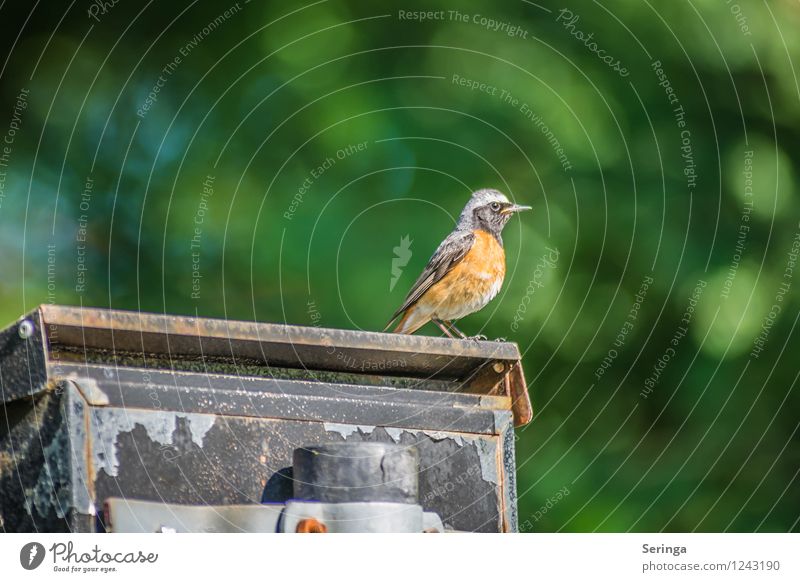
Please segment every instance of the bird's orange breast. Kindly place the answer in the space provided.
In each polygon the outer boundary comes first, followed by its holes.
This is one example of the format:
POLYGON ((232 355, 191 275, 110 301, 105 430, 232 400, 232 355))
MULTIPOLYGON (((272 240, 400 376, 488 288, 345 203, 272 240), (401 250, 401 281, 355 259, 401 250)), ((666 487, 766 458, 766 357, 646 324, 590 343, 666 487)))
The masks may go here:
POLYGON ((473 245, 460 262, 438 282, 432 286, 420 301, 433 309, 441 319, 457 319, 480 309, 496 296, 500 289, 505 275, 505 255, 503 247, 494 236, 484 230, 474 230, 475 239, 473 245))

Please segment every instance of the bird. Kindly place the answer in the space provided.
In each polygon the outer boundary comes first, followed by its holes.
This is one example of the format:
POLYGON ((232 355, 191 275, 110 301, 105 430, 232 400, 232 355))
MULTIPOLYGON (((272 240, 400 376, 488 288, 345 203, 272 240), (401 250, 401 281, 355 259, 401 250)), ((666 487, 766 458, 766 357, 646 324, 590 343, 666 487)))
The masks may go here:
MULTIPOLYGON (((431 321, 450 338, 468 339, 455 325, 454 321, 480 310, 499 293, 505 276, 505 255, 501 233, 504 227, 514 214, 532 208, 513 203, 500 191, 489 188, 474 191, 460 215, 455 228, 436 249, 425 268, 410 290, 401 306, 396 310, 384 329, 385 332, 400 317, 393 333, 412 334, 431 321)), ((471 339, 483 339, 482 335, 471 339)))

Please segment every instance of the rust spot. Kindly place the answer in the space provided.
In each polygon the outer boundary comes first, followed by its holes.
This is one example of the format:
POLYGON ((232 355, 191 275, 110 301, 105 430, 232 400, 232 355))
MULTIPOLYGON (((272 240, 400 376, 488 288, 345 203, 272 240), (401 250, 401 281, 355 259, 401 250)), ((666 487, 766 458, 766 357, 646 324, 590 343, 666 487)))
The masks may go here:
POLYGON ((327 533, 328 531, 327 526, 323 523, 313 518, 307 518, 298 522, 296 529, 296 533, 327 533))

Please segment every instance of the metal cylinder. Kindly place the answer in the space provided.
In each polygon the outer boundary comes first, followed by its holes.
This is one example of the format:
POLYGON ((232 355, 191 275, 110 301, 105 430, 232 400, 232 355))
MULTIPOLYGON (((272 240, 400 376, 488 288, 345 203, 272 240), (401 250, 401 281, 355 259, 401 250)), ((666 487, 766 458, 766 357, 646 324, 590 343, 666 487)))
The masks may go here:
POLYGON ((366 442, 368 443, 331 443, 295 449, 293 458, 294 498, 299 499, 335 503, 376 501, 414 504, 418 503, 418 470, 419 462, 417 448, 396 444, 366 442))

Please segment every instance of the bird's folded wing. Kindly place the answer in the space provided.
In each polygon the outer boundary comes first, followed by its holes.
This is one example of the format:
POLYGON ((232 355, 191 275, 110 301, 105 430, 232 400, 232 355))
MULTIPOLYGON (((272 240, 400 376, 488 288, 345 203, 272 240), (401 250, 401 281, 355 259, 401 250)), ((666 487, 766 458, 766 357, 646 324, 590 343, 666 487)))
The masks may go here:
POLYGON ((434 284, 440 280, 462 260, 474 243, 475 235, 470 231, 463 232, 457 231, 450 234, 440 245, 435 252, 424 270, 409 292, 403 304, 393 315, 389 323, 419 300, 434 284))

